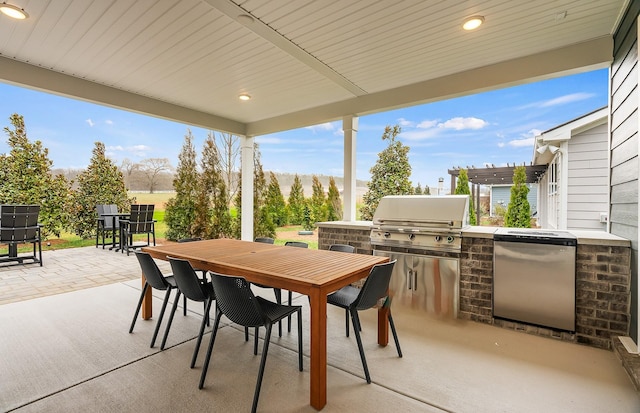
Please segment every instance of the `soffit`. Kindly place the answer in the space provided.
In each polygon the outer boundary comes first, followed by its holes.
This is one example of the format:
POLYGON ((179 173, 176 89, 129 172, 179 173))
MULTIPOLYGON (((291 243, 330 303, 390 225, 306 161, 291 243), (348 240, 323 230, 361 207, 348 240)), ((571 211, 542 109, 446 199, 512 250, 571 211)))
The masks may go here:
POLYGON ((13 21, 3 16, 0 26, 0 79, 13 83, 196 125, 238 133, 260 134, 338 119, 343 116, 371 113, 608 65, 612 54, 611 35, 626 1, 622 0, 543 0, 532 2, 492 0, 475 3, 454 1, 336 0, 141 0, 11 0, 31 15, 26 21, 13 21), (477 13, 486 17, 486 24, 474 32, 465 32, 460 28, 463 18, 477 13), (237 96, 245 91, 254 98, 248 102, 239 102, 237 96), (237 17, 242 14, 252 16, 253 23, 245 23, 237 17))

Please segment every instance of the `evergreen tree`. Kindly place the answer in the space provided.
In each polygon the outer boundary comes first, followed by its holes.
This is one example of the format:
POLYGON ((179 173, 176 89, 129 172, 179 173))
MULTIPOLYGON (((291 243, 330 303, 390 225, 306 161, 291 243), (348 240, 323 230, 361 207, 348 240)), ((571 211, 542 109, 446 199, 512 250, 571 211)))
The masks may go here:
POLYGON ((97 214, 96 206, 100 204, 116 204, 120 211, 128 210, 133 200, 127 198, 127 194, 122 173, 115 163, 105 156, 105 145, 101 142, 96 142, 92 157, 86 170, 79 174, 77 178, 77 189, 74 194, 71 215, 73 219, 72 223, 77 234, 83 238, 87 238, 95 234, 97 214))
POLYGON ((529 189, 526 184, 526 168, 523 166, 519 166, 514 169, 513 184, 511 191, 510 200, 505 217, 504 223, 506 227, 530 228, 531 217, 530 216, 530 205, 527 198, 529 191, 529 189))
MULTIPOLYGON (((254 192, 253 196, 254 206, 253 216, 254 220, 254 237, 268 237, 275 238, 276 233, 276 229, 265 207, 267 186, 265 176, 261 162, 259 148, 258 144, 254 144, 254 192)), ((241 225, 242 207, 241 203, 242 195, 242 190, 241 186, 242 178, 243 177, 239 176, 239 185, 235 201, 237 212, 235 230, 235 236, 240 239, 241 231, 241 225)))
POLYGON ((310 203, 311 212, 311 216, 314 222, 321 222, 327 220, 326 198, 322 184, 317 176, 313 174, 312 181, 312 195, 310 203))
POLYGON ((222 169, 220 163, 220 155, 217 148, 214 135, 210 132, 205 141, 202 155, 201 166, 201 172, 197 190, 196 214, 192 230, 193 235, 199 237, 209 239, 226 237, 231 235, 231 217, 229 211, 228 204, 227 191, 222 169))
POLYGON ((418 183, 413 192, 414 192, 415 195, 422 195, 423 193, 420 183, 418 183))
POLYGON ((428 185, 426 185, 423 191, 423 195, 431 195, 430 193, 430 189, 428 185))
POLYGON ((342 207, 342 203, 339 192, 333 177, 330 177, 329 184, 327 202, 326 200, 327 220, 330 221, 337 221, 342 219, 343 213, 342 207))
POLYGON ((310 231, 314 230, 315 226, 315 224, 312 218, 312 214, 310 205, 310 201, 305 199, 305 201, 303 207, 303 218, 302 225, 304 230, 310 231))
POLYGON ((297 173, 294 178, 294 182, 292 183, 288 200, 289 218, 291 224, 298 225, 302 224, 304 217, 304 209, 305 203, 304 192, 302 184, 300 179, 297 173))
POLYGON ((273 172, 270 172, 269 184, 267 189, 266 200, 266 205, 265 205, 267 212, 270 216, 272 221, 276 227, 287 225, 288 221, 286 204, 276 176, 273 172))
MULTIPOLYGON (((42 226, 41 232, 44 239, 51 234, 59 237, 62 231, 67 225, 69 221, 70 185, 62 174, 55 177, 51 175, 52 162, 48 157, 48 149, 43 148, 41 141, 29 142, 23 117, 17 114, 12 114, 9 119, 13 129, 5 127, 4 130, 8 137, 9 154, 0 155, 0 204, 35 204, 40 205, 39 222, 42 226)), ((92 222, 95 229, 95 215, 92 222)))
POLYGON ((196 207, 198 174, 196 160, 196 152, 193 143, 193 136, 189 128, 184 138, 184 142, 181 150, 175 176, 173 181, 173 185, 176 195, 167 202, 165 208, 165 222, 167 226, 166 238, 175 241, 180 239, 193 237, 192 226, 195 220, 196 214, 196 207))
POLYGON ((457 184, 455 190, 455 194, 461 194, 469 196, 469 225, 476 225, 476 215, 474 206, 473 197, 471 197, 471 193, 469 187, 468 175, 466 169, 460 169, 458 177, 457 184))
POLYGON ((383 141, 387 140, 389 144, 383 151, 378 154, 378 159, 376 163, 371 169, 371 179, 367 185, 368 189, 363 198, 364 205, 360 209, 362 220, 371 220, 381 198, 386 195, 399 195, 410 194, 412 190, 412 185, 409 179, 411 172, 411 168, 408 158, 409 147, 396 140, 397 135, 400 133, 401 129, 397 124, 394 127, 386 126, 382 138, 383 141))

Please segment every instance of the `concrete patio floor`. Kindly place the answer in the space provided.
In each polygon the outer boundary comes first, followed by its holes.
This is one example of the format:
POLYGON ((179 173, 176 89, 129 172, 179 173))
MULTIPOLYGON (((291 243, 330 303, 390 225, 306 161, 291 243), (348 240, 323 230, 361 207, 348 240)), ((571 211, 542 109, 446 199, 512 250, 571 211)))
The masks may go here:
MULTIPOLYGON (((260 358, 252 353, 252 341, 245 343, 241 329, 226 322, 219 332, 204 390, 196 388, 210 334, 207 330, 195 369, 188 369, 203 306, 190 302, 188 316, 176 315, 165 351, 149 347, 155 320, 138 321, 133 335, 127 332, 140 291, 139 266, 135 257, 91 247, 44 252, 44 266, 29 265, 0 268, 0 324, 3 332, 0 341, 0 412, 66 412, 109 411, 127 412, 202 411, 249 411, 260 358)), ((640 412, 640 397, 614 353, 467 321, 443 321, 400 308, 393 308, 404 356, 398 359, 394 346, 378 347, 375 336, 376 311, 362 312, 363 338, 373 383, 366 385, 354 337, 344 337, 344 311, 330 306, 328 325, 328 402, 323 412, 366 412, 389 411, 416 412, 640 412)), ((308 311, 306 297, 296 297, 296 302, 303 306, 305 371, 297 371, 295 332, 272 338, 258 410, 264 412, 313 412, 309 400, 309 358, 308 311)), ((160 294, 154 299, 156 314, 160 306, 160 294)), ((168 272, 168 263, 159 262, 161 269, 168 272)), ((270 290, 259 289, 261 295, 271 294, 270 290)))

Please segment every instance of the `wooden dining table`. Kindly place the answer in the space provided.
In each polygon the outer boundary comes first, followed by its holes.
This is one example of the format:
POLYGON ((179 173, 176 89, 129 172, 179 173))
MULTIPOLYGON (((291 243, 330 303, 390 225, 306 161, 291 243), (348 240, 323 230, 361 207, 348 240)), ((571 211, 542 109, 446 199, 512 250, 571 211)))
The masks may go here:
MULTIPOLYGON (((193 267, 223 274, 244 277, 247 281, 300 293, 308 296, 310 305, 310 405, 320 411, 327 403, 327 295, 367 276, 374 265, 389 261, 387 257, 347 253, 324 250, 305 249, 230 239, 216 239, 141 248, 154 258, 164 260, 173 257, 189 260, 193 267)), ((378 344, 385 346, 388 342, 387 308, 383 306, 378 311, 378 344)), ((142 308, 142 317, 147 320, 152 314, 151 289, 148 289, 142 308)))

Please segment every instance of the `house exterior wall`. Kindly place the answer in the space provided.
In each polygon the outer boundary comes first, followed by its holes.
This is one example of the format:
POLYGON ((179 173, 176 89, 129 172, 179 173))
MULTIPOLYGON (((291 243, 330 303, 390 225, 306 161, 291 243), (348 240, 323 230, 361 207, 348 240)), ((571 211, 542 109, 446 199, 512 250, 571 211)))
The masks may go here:
POLYGON ((610 88, 611 92, 610 102, 610 149, 611 181, 610 229, 611 233, 631 240, 631 281, 630 336, 638 344, 638 181, 639 175, 638 152, 638 47, 637 19, 640 9, 640 0, 633 0, 614 36, 614 58, 611 68, 610 88))
POLYGON ((566 229, 566 223, 562 218, 566 216, 562 213, 560 193, 566 193, 566 185, 563 172, 564 170, 561 157, 558 153, 551 161, 547 170, 538 183, 538 226, 547 229, 566 229))
MULTIPOLYGON (((496 205, 501 205, 506 208, 507 208, 510 201, 512 185, 491 185, 491 207, 490 216, 496 216, 496 205)), ((529 188, 529 192, 527 198, 530 208, 532 214, 538 211, 538 184, 527 184, 529 188)))
POLYGON ((608 214, 609 202, 608 135, 608 126, 606 123, 575 135, 568 141, 566 158, 568 166, 567 193, 567 230, 590 230, 607 231, 606 222, 601 222, 600 217, 601 213, 608 214))

